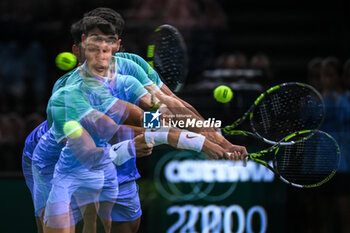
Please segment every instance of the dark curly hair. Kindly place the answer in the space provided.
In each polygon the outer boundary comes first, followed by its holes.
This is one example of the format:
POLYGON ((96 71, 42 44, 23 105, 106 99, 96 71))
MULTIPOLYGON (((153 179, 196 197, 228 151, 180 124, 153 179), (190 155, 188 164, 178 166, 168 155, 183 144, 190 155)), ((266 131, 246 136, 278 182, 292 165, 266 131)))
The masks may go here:
POLYGON ((118 34, 118 36, 121 36, 124 28, 125 22, 120 14, 110 8, 99 7, 99 8, 94 9, 84 14, 84 16, 96 16, 100 17, 104 19, 110 23, 115 27, 116 34, 118 34))

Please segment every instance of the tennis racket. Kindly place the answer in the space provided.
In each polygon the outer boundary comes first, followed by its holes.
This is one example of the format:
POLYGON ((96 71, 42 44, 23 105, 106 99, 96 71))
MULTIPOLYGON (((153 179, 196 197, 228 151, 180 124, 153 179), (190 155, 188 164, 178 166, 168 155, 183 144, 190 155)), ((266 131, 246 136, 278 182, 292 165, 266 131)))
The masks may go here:
POLYGON ((248 111, 243 114, 243 116, 235 121, 230 125, 225 127, 221 130, 224 135, 235 135, 252 136, 270 144, 274 144, 278 142, 281 144, 289 144, 289 142, 279 142, 282 138, 295 132, 307 129, 319 129, 322 125, 325 115, 325 108, 322 96, 311 86, 306 84, 295 82, 291 82, 273 86, 258 97, 248 111), (240 130, 236 130, 237 126, 241 125, 249 117, 251 131, 240 130))
POLYGON ((284 182, 292 186, 300 188, 311 188, 319 186, 330 180, 334 175, 338 169, 340 158, 340 149, 338 144, 334 138, 327 133, 317 130, 304 130, 292 134, 284 138, 279 142, 267 149, 259 152, 249 154, 247 158, 268 168, 284 182))
POLYGON ((176 92, 180 91, 184 84, 188 71, 188 61, 187 48, 185 44, 184 40, 180 32, 175 27, 165 24, 158 27, 154 32, 151 42, 148 46, 147 51, 147 61, 151 67, 155 69, 159 75, 161 79, 172 91, 176 92))

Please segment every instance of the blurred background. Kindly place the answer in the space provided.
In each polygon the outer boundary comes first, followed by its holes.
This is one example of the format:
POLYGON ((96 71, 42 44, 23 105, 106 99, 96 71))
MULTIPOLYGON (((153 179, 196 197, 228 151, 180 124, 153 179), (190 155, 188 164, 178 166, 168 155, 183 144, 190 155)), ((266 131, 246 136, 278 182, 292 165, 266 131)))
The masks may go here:
MULTIPOLYGON (((57 68, 54 61, 57 54, 64 51, 71 51, 72 41, 69 31, 70 25, 80 19, 85 12, 97 7, 110 7, 120 13, 126 21, 126 27, 121 38, 124 51, 138 54, 145 58, 148 41, 152 31, 161 24, 167 23, 176 26, 184 36, 190 56, 189 72, 185 87, 177 94, 194 106, 205 117, 214 117, 228 124, 241 115, 258 95, 271 85, 289 81, 298 81, 311 84, 324 95, 328 111, 324 129, 335 137, 341 146, 342 160, 340 171, 330 183, 314 190, 298 190, 287 186, 255 167, 249 170, 251 178, 197 183, 173 181, 162 172, 171 161, 169 154, 176 153, 165 147, 158 148, 152 156, 138 161, 139 170, 143 177, 139 181, 144 213, 140 232, 200 232, 205 228, 213 232, 350 232, 350 193, 349 189, 350 153, 350 46, 350 2, 345 0, 311 0, 302 2, 269 0, 132 0, 128 1, 114 0, 85 1, 75 0, 1 0, 0 5, 0 23, 2 31, 0 41, 0 184, 2 191, 0 196, 4 203, 0 215, 0 233, 35 232, 32 201, 21 172, 21 158, 25 137, 46 118, 45 110, 54 82, 65 73, 57 68), (230 86, 236 95, 229 104, 219 104, 212 96, 212 91, 221 83, 230 86), (255 173, 264 174, 256 180, 252 178, 255 173), (186 195, 197 192, 198 195, 186 195)), ((254 143, 232 138, 232 142, 254 147, 254 143)))

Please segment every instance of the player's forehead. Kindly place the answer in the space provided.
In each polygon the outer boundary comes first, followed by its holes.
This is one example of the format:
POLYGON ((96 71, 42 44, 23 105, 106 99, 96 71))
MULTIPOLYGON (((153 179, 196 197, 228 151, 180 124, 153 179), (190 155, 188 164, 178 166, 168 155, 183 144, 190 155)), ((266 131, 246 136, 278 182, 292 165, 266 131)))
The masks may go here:
POLYGON ((102 43, 103 42, 107 42, 107 44, 112 45, 116 44, 117 43, 117 39, 114 34, 107 34, 103 33, 100 29, 96 27, 88 32, 87 34, 86 41, 87 44, 94 44, 98 45, 102 43))
POLYGON ((113 34, 106 34, 101 31, 98 27, 96 27, 94 28, 87 33, 87 37, 100 37, 111 38, 115 38, 115 35, 113 34))

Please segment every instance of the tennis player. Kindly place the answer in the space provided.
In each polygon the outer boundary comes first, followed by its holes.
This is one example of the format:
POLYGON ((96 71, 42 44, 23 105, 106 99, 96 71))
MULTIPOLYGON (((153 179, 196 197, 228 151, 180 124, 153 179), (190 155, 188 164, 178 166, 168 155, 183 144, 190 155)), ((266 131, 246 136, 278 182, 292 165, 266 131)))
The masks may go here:
MULTIPOLYGON (((148 67, 148 64, 143 60, 139 60, 139 58, 137 56, 128 54, 123 54, 124 58, 126 56, 133 59, 133 60, 140 61, 142 61, 138 63, 142 64, 146 64, 148 67), (138 59, 135 59, 136 58, 138 59)), ((55 87, 60 86, 61 86, 59 81, 61 80, 61 79, 56 83, 55 87)), ((134 167, 134 166, 128 166, 131 164, 134 164, 133 161, 130 161, 130 164, 128 164, 129 165, 124 167, 134 167)), ((161 86, 162 84, 158 76, 159 83, 158 81, 158 86, 161 86)), ((134 77, 130 76, 126 79, 128 81, 134 77)), ((71 72, 64 76, 66 77, 70 76, 71 72)), ((124 223, 128 221, 122 221, 121 225, 125 225, 124 223)), ((135 92, 133 91, 128 92, 132 94, 135 92)), ((55 89, 59 89, 58 88, 54 88, 54 90, 55 92, 55 89)), ((129 98, 130 101, 133 98, 129 98)), ((120 90, 119 93, 122 93, 120 90)), ((115 212, 119 212, 121 211, 117 211, 115 212)), ((136 166, 135 169, 137 172, 136 168, 136 166)), ((134 173, 131 174, 135 174, 135 171, 134 173)), ((125 179, 126 181, 128 180, 126 179, 125 179)), ((135 184, 134 187, 136 187, 135 184)), ((123 79, 118 79, 121 80, 123 79)), ((129 83, 131 82, 126 82, 129 83)), ((120 84, 119 87, 121 86, 120 84)), ((133 95, 136 96, 138 95, 133 95)), ((131 177, 134 178, 136 177, 131 177)), ((157 80, 156 78, 155 80, 157 80)), ((125 99, 127 99, 126 97, 125 99)), ((131 102, 133 102, 132 100, 131 102)), ((40 131, 39 129, 38 131, 40 131)), ((137 222, 139 222, 138 220, 137 222)), ((129 178, 130 180, 130 177, 129 178)))
POLYGON ((70 93, 72 93, 72 90, 70 90, 70 93))

